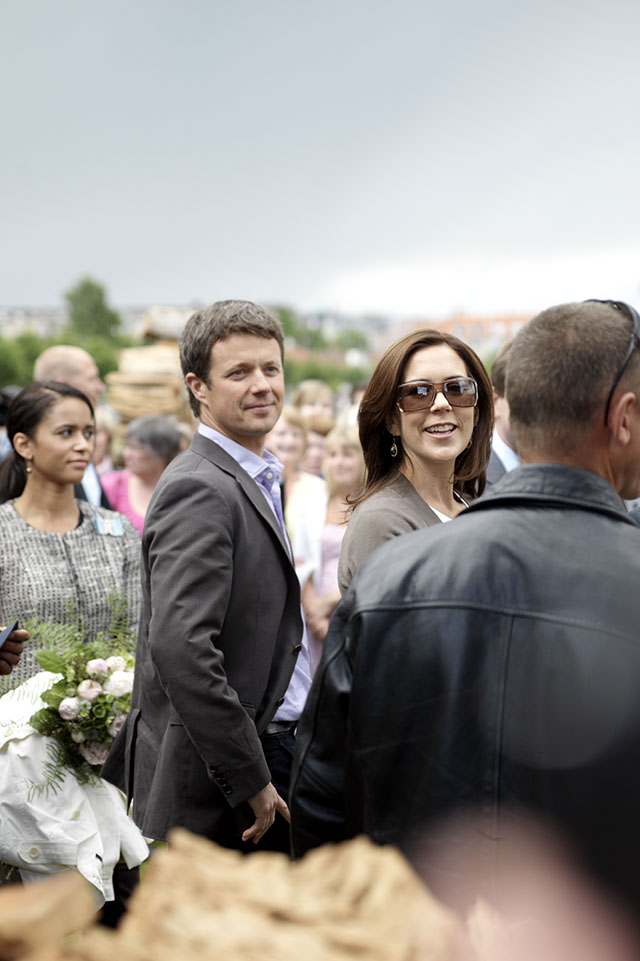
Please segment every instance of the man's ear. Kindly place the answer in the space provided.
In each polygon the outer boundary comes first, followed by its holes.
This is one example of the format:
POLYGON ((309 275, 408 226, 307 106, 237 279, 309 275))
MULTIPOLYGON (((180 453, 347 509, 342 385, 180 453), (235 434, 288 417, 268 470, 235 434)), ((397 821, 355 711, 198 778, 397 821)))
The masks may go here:
POLYGON ((188 372, 185 377, 185 383, 191 392, 199 401, 203 399, 203 393, 205 386, 200 378, 192 372, 188 372))
POLYGON ((23 459, 28 460, 32 458, 33 451, 31 439, 25 434, 19 432, 14 435, 13 442, 13 446, 15 450, 23 459))
POLYGON ((637 415, 638 399, 636 394, 631 391, 627 391, 613 398, 609 410, 608 425, 614 440, 624 448, 629 444, 635 431, 640 430, 640 420, 637 415))

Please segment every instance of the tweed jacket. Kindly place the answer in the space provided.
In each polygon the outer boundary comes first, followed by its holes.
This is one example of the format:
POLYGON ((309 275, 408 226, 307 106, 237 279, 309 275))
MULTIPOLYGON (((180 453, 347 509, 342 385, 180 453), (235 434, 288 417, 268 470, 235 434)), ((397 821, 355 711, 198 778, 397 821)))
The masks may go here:
MULTIPOLYGON (((129 624, 137 626, 140 608, 140 537, 128 520, 115 512, 91 505, 85 500, 76 501, 82 517, 77 527, 63 534, 36 530, 17 513, 12 500, 0 505, 0 542, 2 546, 0 565, 0 624, 7 624, 17 617, 23 628, 33 616, 45 621, 66 623, 70 615, 69 604, 79 615, 91 641, 99 631, 107 631, 114 617, 108 599, 110 593, 116 593, 127 599, 129 624), (98 528, 95 521, 111 522, 98 528)), ((26 647, 19 664, 10 676, 0 681, 0 691, 30 677, 41 669, 32 654, 38 647, 32 640, 26 647)))

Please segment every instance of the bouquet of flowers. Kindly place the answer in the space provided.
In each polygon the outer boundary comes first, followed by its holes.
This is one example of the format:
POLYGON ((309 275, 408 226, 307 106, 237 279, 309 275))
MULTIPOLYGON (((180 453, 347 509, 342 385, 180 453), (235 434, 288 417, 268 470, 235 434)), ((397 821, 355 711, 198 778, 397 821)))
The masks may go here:
POLYGON ((130 709, 134 664, 134 642, 124 616, 124 602, 113 599, 113 622, 108 632, 98 634, 92 642, 88 642, 86 632, 77 618, 71 625, 56 625, 48 623, 31 623, 28 627, 33 639, 47 646, 33 653, 42 669, 54 675, 52 685, 39 696, 44 706, 30 717, 29 724, 38 732, 56 740, 49 774, 54 781, 62 766, 70 767, 81 784, 98 776, 115 737, 123 726, 130 709))

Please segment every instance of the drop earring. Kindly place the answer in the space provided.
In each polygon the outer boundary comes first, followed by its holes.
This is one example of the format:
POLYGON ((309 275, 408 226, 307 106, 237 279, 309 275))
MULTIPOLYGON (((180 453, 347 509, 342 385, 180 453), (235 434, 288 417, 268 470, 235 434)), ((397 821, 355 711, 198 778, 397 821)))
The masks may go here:
POLYGON ((25 470, 27 474, 31 474, 33 470, 34 469, 30 466, 30 462, 27 461, 26 463, 25 470))
POLYGON ((398 447, 396 442, 396 438, 394 435, 392 444, 390 448, 390 453, 392 458, 396 458, 398 455, 398 447))

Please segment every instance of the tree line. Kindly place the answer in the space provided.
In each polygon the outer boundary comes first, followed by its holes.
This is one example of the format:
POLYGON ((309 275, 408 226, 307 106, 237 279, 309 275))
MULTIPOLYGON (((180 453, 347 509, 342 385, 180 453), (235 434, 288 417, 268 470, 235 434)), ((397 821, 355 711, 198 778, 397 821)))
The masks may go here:
MULTIPOLYGON (((84 277, 64 293, 67 310, 67 321, 57 335, 45 338, 29 330, 10 338, 0 337, 0 386, 14 385, 23 386, 31 382, 34 362, 43 350, 55 344, 74 344, 87 350, 94 359, 102 377, 118 368, 118 352, 121 347, 141 346, 145 341, 127 336, 123 333, 121 316, 108 303, 105 287, 90 277, 84 277)), ((354 384, 366 378, 370 371, 364 368, 337 365, 325 359, 322 352, 332 348, 344 351, 353 348, 368 350, 367 338, 362 332, 353 330, 343 331, 333 340, 326 338, 321 330, 313 329, 304 324, 289 307, 276 307, 286 337, 308 351, 306 359, 296 360, 285 358, 285 375, 287 384, 292 386, 306 379, 322 379, 335 389, 344 382, 354 384)))

